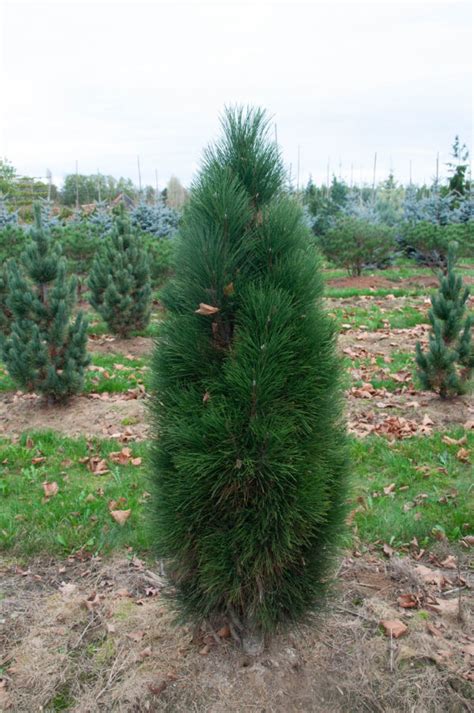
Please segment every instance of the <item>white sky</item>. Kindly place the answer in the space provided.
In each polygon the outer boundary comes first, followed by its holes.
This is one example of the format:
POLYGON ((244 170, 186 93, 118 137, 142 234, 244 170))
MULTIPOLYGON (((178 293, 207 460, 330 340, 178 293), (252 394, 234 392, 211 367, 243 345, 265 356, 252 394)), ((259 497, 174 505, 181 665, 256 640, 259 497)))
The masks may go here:
POLYGON ((300 182, 304 183, 311 172, 318 181, 325 180, 329 156, 331 171, 350 179, 352 163, 354 182, 371 181, 373 160, 377 150, 377 179, 385 178, 392 165, 399 180, 408 181, 410 159, 414 181, 430 180, 435 172, 436 154, 439 150, 442 172, 455 134, 472 146, 472 8, 467 0, 375 0, 371 2, 301 1, 191 2, 94 2, 0 0, 1 54, 0 155, 9 158, 21 173, 43 177, 49 167, 56 181, 75 170, 76 159, 81 173, 100 172, 137 179, 137 157, 141 156, 142 182, 154 184, 156 168, 161 188, 173 173, 187 185, 198 168, 202 148, 217 134, 219 114, 228 103, 250 103, 265 106, 274 117, 284 157, 295 177, 300 145, 300 182))

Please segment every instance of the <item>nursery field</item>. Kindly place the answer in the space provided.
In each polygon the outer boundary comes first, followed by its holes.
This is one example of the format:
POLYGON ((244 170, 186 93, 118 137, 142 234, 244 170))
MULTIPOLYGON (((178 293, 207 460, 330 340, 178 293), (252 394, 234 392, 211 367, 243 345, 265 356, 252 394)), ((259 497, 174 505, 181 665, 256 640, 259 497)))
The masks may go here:
MULTIPOLYGON (((339 349, 345 365, 347 422, 350 435, 351 475, 343 549, 334 571, 333 592, 322 617, 310 620, 291 634, 280 632, 263 655, 250 659, 235 648, 228 629, 204 632, 175 624, 166 603, 167 582, 151 551, 146 510, 150 497, 147 479, 148 438, 147 393, 150 353, 165 316, 156 293, 150 327, 126 340, 107 334, 105 325, 92 315, 87 339, 91 358, 83 396, 74 396, 65 406, 45 407, 37 396, 19 392, 0 364, 0 711, 257 711, 266 713, 287 711, 461 713, 474 707, 474 599, 473 595, 474 507, 474 396, 469 394, 445 401, 421 389, 414 371, 415 342, 428 343, 428 299, 438 283, 432 271, 404 263, 397 267, 349 278, 340 270, 326 270, 326 304, 339 325, 339 349)), ((458 268, 466 285, 474 286, 474 264, 462 261, 458 268)))

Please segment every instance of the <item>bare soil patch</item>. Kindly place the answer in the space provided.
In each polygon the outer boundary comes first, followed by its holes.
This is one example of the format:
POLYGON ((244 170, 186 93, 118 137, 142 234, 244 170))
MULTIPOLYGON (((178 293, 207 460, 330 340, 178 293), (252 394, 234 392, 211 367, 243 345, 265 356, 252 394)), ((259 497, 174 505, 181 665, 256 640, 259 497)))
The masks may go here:
MULTIPOLYGON (((381 289, 403 289, 415 287, 420 287, 433 288, 438 286, 439 282, 436 275, 414 275, 409 277, 398 279, 391 279, 379 274, 375 275, 360 275, 362 276, 332 278, 326 281, 326 284, 331 287, 374 290, 381 289)), ((463 280, 466 285, 474 284, 474 278, 467 275, 463 275, 463 280)))
MULTIPOLYGON (((148 416, 144 399, 126 399, 121 396, 100 394, 100 398, 75 397, 64 407, 48 407, 38 398, 24 395, 2 394, 0 398, 0 437, 17 438, 27 431, 53 430, 71 437, 83 436, 88 437, 121 438, 126 429, 127 441, 147 439, 149 433, 148 416)), ((474 395, 443 401, 428 392, 418 392, 403 388, 396 392, 390 392, 383 389, 367 390, 363 388, 350 390, 347 395, 346 410, 350 431, 359 436, 365 436, 371 433, 385 435, 395 439, 423 434, 428 435, 433 431, 459 426, 474 428, 474 395)))
POLYGON ((444 401, 428 392, 390 392, 383 389, 366 390, 362 389, 353 389, 347 399, 347 415, 350 432, 360 437, 372 434, 384 435, 392 439, 404 438, 416 435, 429 435, 434 431, 444 430, 459 426, 463 426, 469 430, 474 428, 474 397, 466 396, 444 401))
POLYGON ((459 563, 460 569, 452 570, 452 559, 418 562, 408 556, 383 561, 373 555, 358 556, 342 559, 335 583, 336 588, 322 616, 307 623, 294 633, 281 633, 272 640, 263 654, 254 658, 243 655, 224 631, 219 635, 204 628, 194 633, 188 626, 177 626, 163 596, 167 583, 138 558, 108 560, 71 558, 65 561, 32 561, 28 566, 5 562, 0 566, 2 631, 0 639, 4 674, 0 684, 0 710, 22 713, 35 710, 66 710, 78 713, 101 711, 151 711, 224 713, 245 711, 339 713, 370 711, 384 713, 455 713, 472 710, 472 669, 474 642, 472 635, 473 604, 465 561, 459 563), (399 639, 388 635, 381 621, 399 621, 407 630, 399 639))
POLYGON ((17 438, 25 431, 42 430, 54 430, 67 436, 110 437, 123 432, 125 426, 129 435, 129 440, 141 440, 147 437, 148 427, 143 399, 125 399, 120 395, 101 394, 99 398, 80 396, 74 397, 66 405, 50 407, 45 405, 43 400, 35 396, 7 393, 0 396, 0 437, 17 438))
POLYGON ((412 352, 414 358, 416 343, 420 342, 423 347, 428 344, 428 337, 430 330, 430 326, 426 324, 421 324, 411 328, 397 329, 381 329, 372 331, 368 331, 357 329, 346 329, 339 336, 338 343, 341 351, 349 347, 361 351, 365 350, 372 356, 389 356, 394 351, 412 352))
POLYGON ((133 358, 146 358, 150 356, 152 350, 153 342, 152 338, 148 337, 135 337, 128 339, 123 339, 109 335, 97 335, 89 337, 88 348, 92 352, 102 354, 118 354, 127 355, 133 358))

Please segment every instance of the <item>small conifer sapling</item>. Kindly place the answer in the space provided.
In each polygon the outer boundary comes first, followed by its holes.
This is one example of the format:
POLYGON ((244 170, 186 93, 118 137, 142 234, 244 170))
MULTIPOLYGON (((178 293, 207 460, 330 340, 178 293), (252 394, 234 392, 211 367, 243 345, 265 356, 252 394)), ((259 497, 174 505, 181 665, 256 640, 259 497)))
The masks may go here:
POLYGON ((81 310, 73 317, 76 295, 76 280, 66 275, 66 263, 58 247, 52 245, 51 236, 42 224, 41 207, 37 203, 34 207, 35 225, 31 232, 31 239, 22 256, 20 264, 13 260, 8 263, 8 295, 6 301, 9 314, 9 324, 10 332, 2 341, 3 358, 10 375, 22 389, 46 396, 49 402, 60 402, 81 391, 83 385, 84 371, 89 362, 87 351, 87 322, 81 310))
POLYGON ((451 245, 448 256, 446 276, 441 273, 439 291, 431 299, 432 306, 429 312, 429 320, 432 328, 427 351, 423 351, 419 342, 416 346, 416 361, 418 368, 418 376, 424 388, 438 393, 442 399, 465 393, 468 388, 474 366, 474 352, 472 344, 472 317, 466 314, 469 295, 469 289, 463 286, 462 277, 454 271, 455 259, 455 247, 451 245))
POLYGON ((129 221, 122 206, 111 233, 105 240, 103 247, 94 261, 89 278, 90 300, 91 304, 102 317, 111 331, 121 337, 126 338, 133 332, 145 328, 149 322, 151 310, 151 287, 148 255, 139 236, 132 231, 129 221))

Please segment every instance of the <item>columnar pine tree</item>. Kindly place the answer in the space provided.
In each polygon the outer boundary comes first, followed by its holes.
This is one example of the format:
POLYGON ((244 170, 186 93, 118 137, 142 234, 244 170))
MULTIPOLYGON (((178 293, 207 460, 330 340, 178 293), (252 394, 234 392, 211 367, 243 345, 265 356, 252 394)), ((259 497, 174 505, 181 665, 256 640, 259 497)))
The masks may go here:
POLYGON ((84 370, 89 362, 87 351, 87 321, 81 311, 72 320, 72 313, 75 305, 76 281, 67 277, 65 261, 57 247, 53 247, 50 235, 42 224, 40 204, 34 206, 35 225, 31 232, 31 240, 22 256, 22 267, 12 260, 8 265, 8 290, 7 307, 11 313, 10 324, 10 333, 3 341, 3 357, 9 373, 22 389, 47 396, 50 402, 63 401, 81 390, 83 384, 84 370))
POLYGON ((425 389, 434 391, 444 398, 464 393, 468 387, 474 364, 474 352, 471 339, 472 323, 472 316, 465 317, 469 294, 469 289, 463 286, 462 277, 454 272, 455 253, 452 245, 448 254, 447 275, 440 275, 440 285, 438 293, 431 298, 432 307, 429 312, 429 318, 432 328, 427 353, 423 352, 420 343, 416 344, 416 360, 420 381, 425 389))
POLYGON ((140 237, 133 233, 122 205, 121 211, 116 220, 110 236, 105 239, 103 247, 93 263, 89 279, 90 301, 93 307, 97 310, 113 333, 125 338, 130 336, 131 332, 142 329, 149 323, 151 308, 151 289, 148 254, 142 244, 140 237))
POLYGON ((206 151, 203 166, 186 208, 176 263, 176 275, 164 300, 170 313, 160 334, 153 361, 155 445, 153 450, 154 532, 158 554, 166 559, 183 616, 196 622, 227 617, 235 631, 247 641, 273 630, 278 624, 299 619, 315 605, 323 589, 336 534, 341 525, 346 459, 345 433, 341 418, 340 363, 335 353, 336 327, 323 310, 321 271, 300 206, 283 193, 284 169, 276 145, 268 139, 266 114, 257 109, 226 111, 221 141, 206 151))

